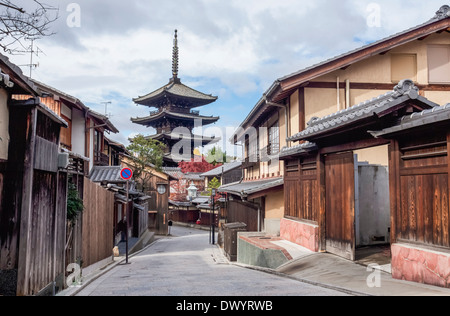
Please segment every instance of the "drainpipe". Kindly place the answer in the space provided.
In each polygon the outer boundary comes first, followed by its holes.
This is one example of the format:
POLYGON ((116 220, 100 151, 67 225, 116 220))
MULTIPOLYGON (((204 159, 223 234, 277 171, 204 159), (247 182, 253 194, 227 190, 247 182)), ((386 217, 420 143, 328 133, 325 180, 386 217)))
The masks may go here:
MULTIPOLYGON (((286 139, 290 138, 290 134, 289 132, 290 128, 290 124, 289 113, 288 115, 289 107, 288 108, 287 104, 280 104, 272 102, 267 100, 267 97, 265 97, 265 101, 267 105, 277 107, 286 109, 285 110, 285 123, 286 135, 286 139)), ((288 141, 287 140, 287 144, 289 148, 291 143, 292 142, 288 141)))
POLYGON ((89 156, 89 150, 88 141, 90 137, 89 138, 90 129, 89 129, 87 124, 88 120, 88 112, 86 109, 85 114, 85 118, 84 122, 85 126, 85 157, 89 157, 91 159, 93 158, 89 156))

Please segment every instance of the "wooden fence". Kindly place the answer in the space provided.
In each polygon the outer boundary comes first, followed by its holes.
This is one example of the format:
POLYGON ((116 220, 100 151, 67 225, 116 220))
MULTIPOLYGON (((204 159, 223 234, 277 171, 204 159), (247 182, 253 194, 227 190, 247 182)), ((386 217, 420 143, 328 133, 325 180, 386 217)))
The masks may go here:
MULTIPOLYGON (((65 264, 66 268, 69 264, 75 263, 80 265, 82 257, 82 226, 83 218, 82 213, 74 223, 67 222, 66 236, 65 257, 66 262, 65 264)), ((84 189, 84 181, 83 163, 79 161, 75 161, 69 169, 69 172, 71 180, 70 180, 76 187, 80 198, 83 199, 84 189), (79 167, 72 168, 74 165, 79 167)))
POLYGON ((239 201, 234 200, 228 202, 227 217, 228 223, 241 222, 247 224, 247 230, 253 232, 258 231, 258 219, 259 221, 258 212, 258 207, 249 203, 243 203, 239 201))
POLYGON ((112 256, 113 244, 114 210, 114 193, 108 191, 96 184, 85 178, 84 183, 84 195, 85 209, 83 213, 82 228, 82 267, 84 268, 112 256))

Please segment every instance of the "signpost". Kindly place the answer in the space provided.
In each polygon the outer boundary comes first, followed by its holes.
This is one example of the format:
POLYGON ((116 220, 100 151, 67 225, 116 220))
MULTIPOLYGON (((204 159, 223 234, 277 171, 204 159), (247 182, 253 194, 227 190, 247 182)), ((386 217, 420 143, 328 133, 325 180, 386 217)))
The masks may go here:
POLYGON ((211 228, 210 229, 210 238, 211 244, 215 245, 215 198, 217 194, 217 193, 216 189, 212 189, 211 194, 212 206, 212 210, 210 213, 211 228))
POLYGON ((129 229, 128 225, 129 209, 129 181, 132 179, 133 175, 133 171, 129 168, 123 168, 120 173, 120 177, 125 181, 126 181, 126 209, 125 226, 126 232, 125 230, 126 248, 126 264, 130 263, 129 262, 129 252, 128 245, 129 247, 128 238, 128 233, 129 229))

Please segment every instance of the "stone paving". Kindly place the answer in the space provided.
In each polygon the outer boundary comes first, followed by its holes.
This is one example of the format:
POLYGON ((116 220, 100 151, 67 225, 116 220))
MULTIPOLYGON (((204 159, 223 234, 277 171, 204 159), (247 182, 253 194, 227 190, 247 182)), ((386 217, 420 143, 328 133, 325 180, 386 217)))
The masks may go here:
POLYGON ((192 229, 177 227, 173 227, 172 234, 179 237, 172 237, 160 239, 147 249, 130 259, 131 265, 119 265, 85 287, 77 294, 81 296, 220 296, 340 296, 346 294, 334 290, 303 283, 298 281, 258 271, 246 269, 235 265, 230 265, 219 249, 209 244, 209 233, 192 229))

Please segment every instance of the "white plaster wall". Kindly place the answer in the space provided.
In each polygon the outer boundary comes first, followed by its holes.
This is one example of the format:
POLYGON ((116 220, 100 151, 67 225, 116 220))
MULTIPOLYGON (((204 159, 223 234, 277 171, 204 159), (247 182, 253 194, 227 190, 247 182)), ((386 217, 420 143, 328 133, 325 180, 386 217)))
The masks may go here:
POLYGON ((86 156, 85 149, 85 118, 83 112, 73 108, 72 113, 72 151, 83 156, 86 156))

